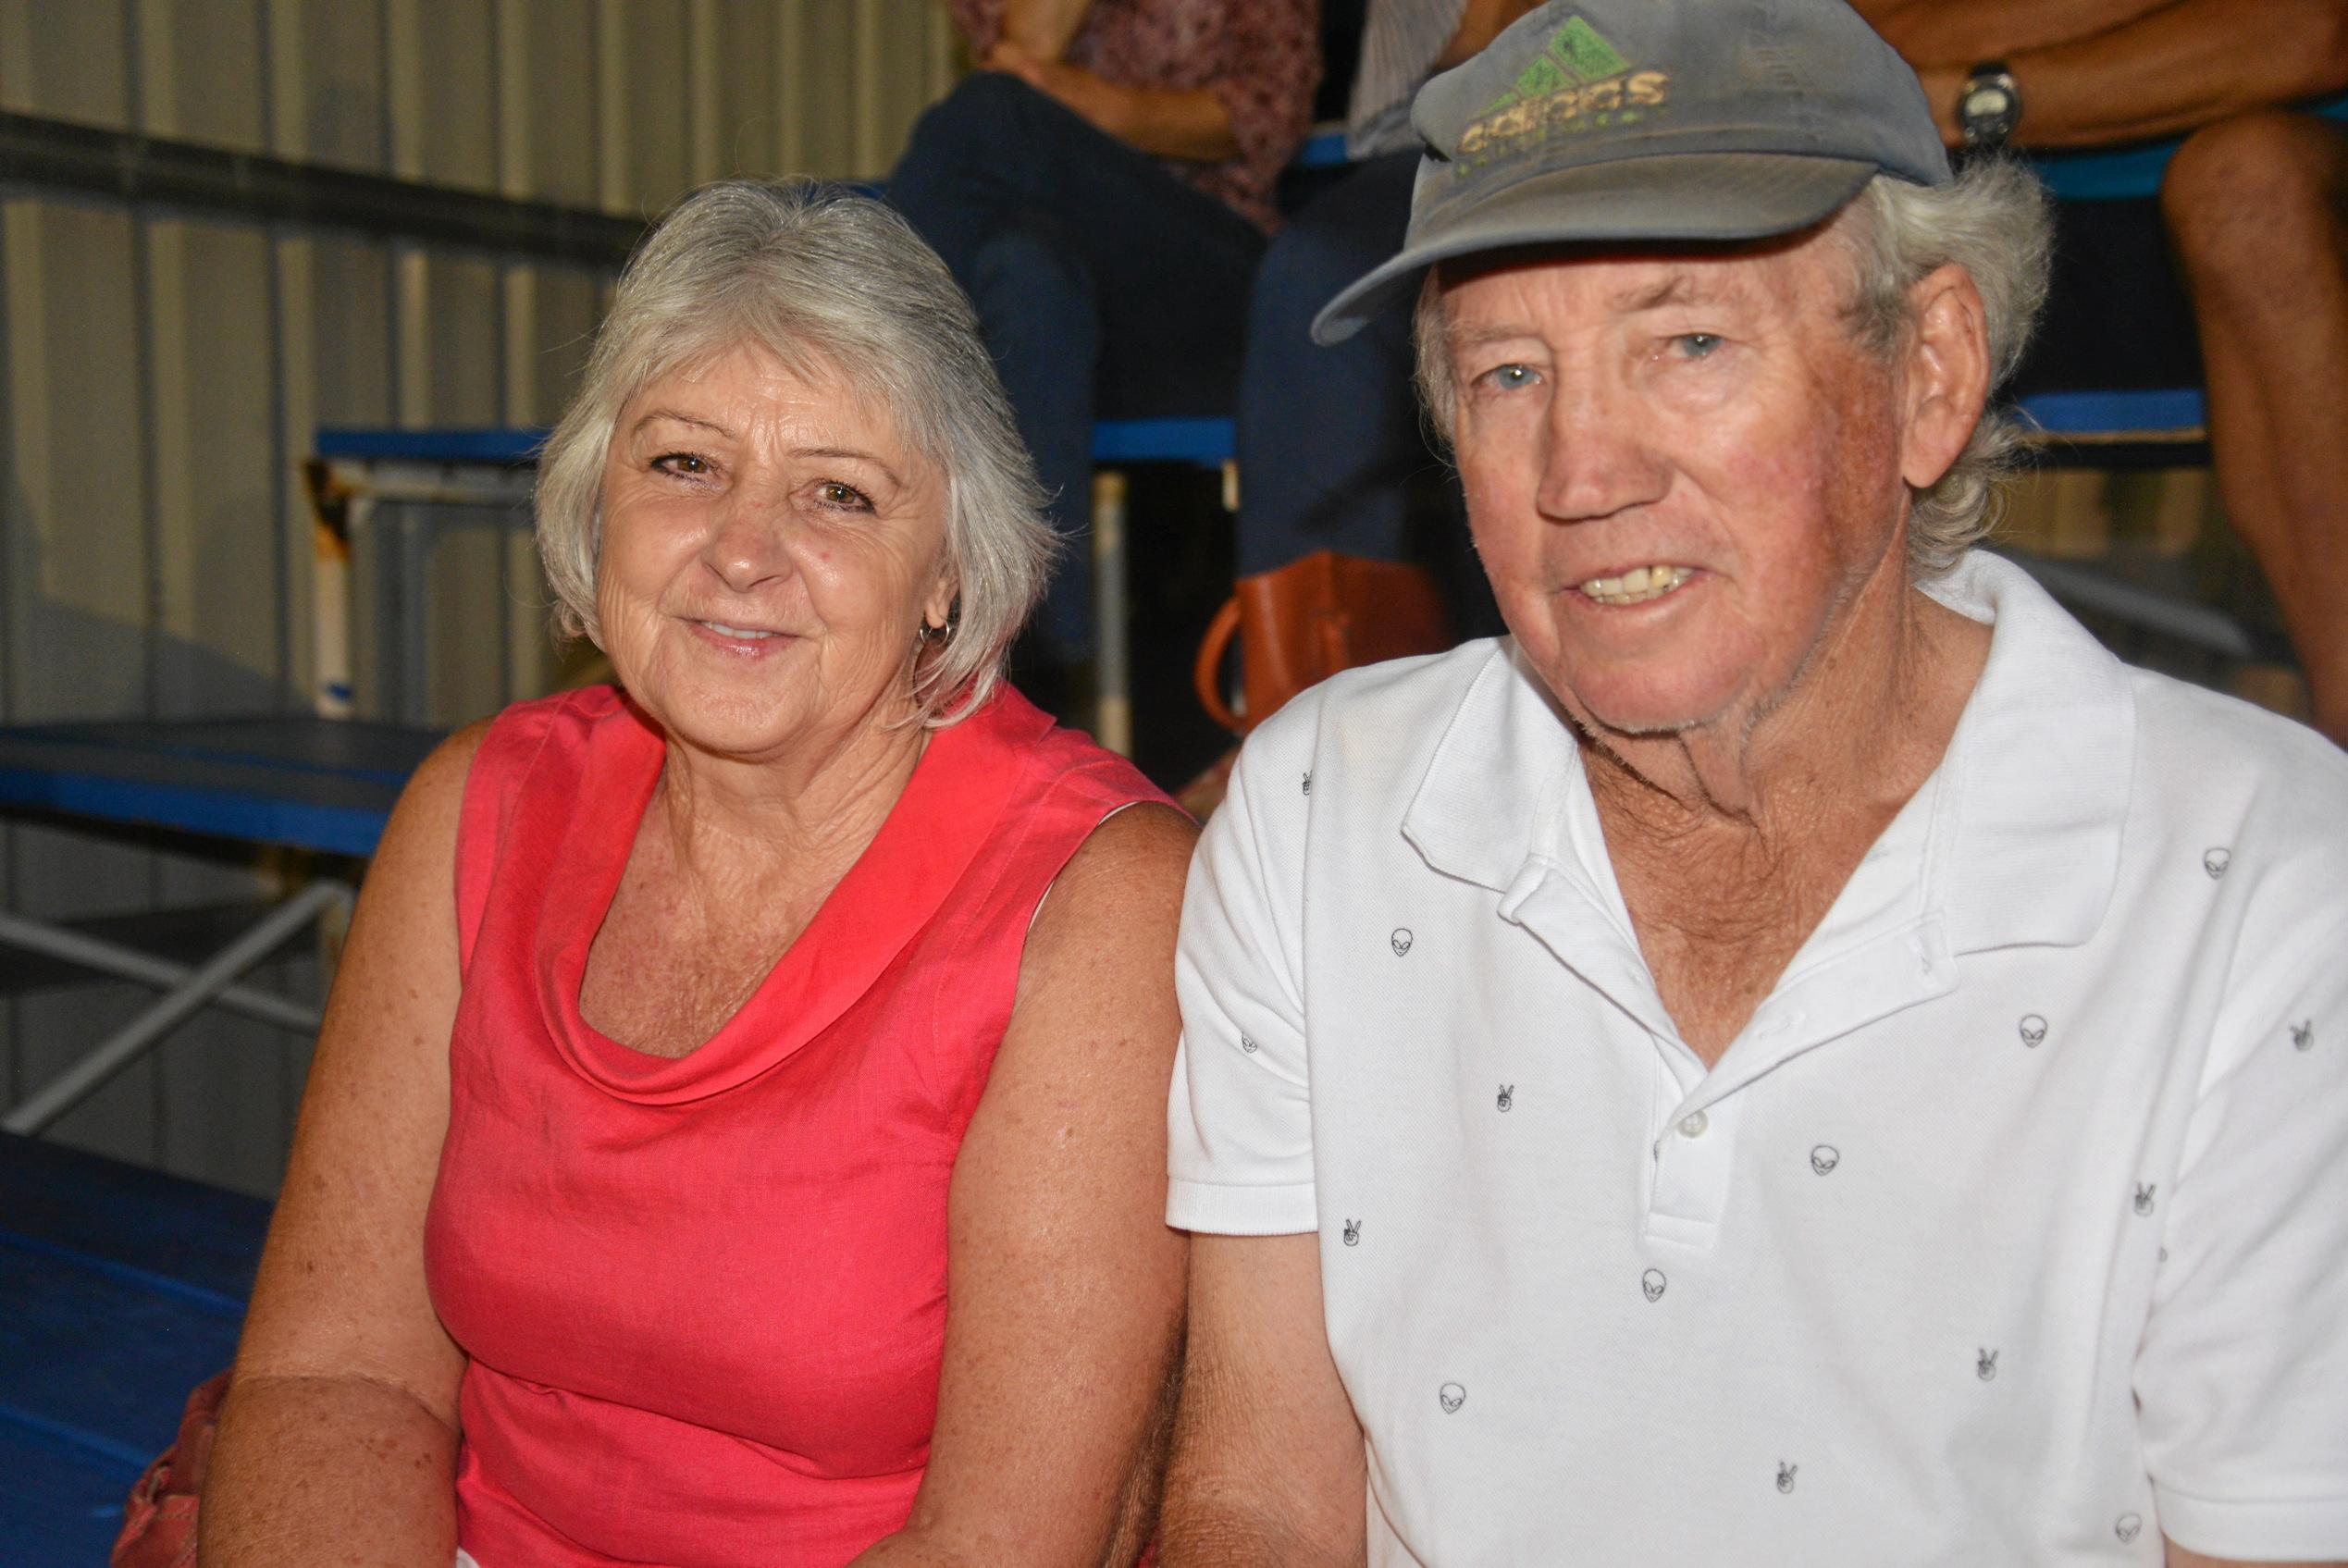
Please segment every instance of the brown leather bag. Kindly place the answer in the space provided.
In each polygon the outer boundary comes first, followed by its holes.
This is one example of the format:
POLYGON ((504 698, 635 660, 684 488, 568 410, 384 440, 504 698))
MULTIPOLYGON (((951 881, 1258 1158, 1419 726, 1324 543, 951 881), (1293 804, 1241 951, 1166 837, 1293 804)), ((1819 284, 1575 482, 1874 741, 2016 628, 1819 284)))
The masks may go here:
POLYGON ((1390 659, 1443 650, 1452 645, 1448 616, 1435 579, 1424 568, 1321 550, 1276 570, 1242 578, 1205 635, 1194 668, 1194 687, 1209 716, 1242 735, 1298 693, 1342 670, 1390 659), (1239 639, 1243 716, 1230 710, 1220 686, 1221 664, 1234 634, 1239 639))
POLYGON ((225 1371, 196 1388, 187 1401, 175 1443, 150 1464, 133 1487, 126 1504, 123 1525, 109 1555, 109 1568, 193 1568, 196 1559, 197 1507, 221 1402, 229 1379, 225 1371))

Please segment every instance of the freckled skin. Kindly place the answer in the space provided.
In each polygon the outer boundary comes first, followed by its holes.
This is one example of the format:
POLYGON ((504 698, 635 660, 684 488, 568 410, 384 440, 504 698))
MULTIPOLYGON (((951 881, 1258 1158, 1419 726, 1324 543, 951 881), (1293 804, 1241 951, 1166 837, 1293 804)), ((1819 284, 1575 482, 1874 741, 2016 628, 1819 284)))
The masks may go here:
POLYGON ((633 696, 661 721, 675 743, 709 756, 760 765, 785 755, 826 759, 906 712, 917 627, 944 623, 954 591, 945 574, 944 482, 882 410, 836 378, 803 379, 754 342, 651 382, 623 410, 605 462, 597 601, 602 644, 633 696), (767 645, 727 644, 695 627, 702 621, 789 634, 767 645))
POLYGON ((1593 796, 1642 953, 1685 1043, 1705 1062, 1716 1060, 1835 896, 1866 847, 1937 763, 1988 651, 1988 629, 1933 602, 1909 581, 1905 536, 1909 492, 1945 475, 1980 415, 1988 365, 1979 295, 1960 268, 1942 266, 1911 287, 1912 328, 1895 352, 1879 356, 1854 341, 1846 317, 1854 284, 1844 241, 1831 227, 1775 243, 1709 253, 1562 255, 1439 278, 1456 402, 1454 438, 1473 533, 1503 616, 1531 665, 1579 729, 1593 796), (1664 568, 1668 593, 1627 603, 1639 568, 1664 568))
POLYGON ((1625 258, 1507 267, 1467 278, 1446 290, 1458 389, 1457 447, 1476 541, 1508 623, 1561 700, 1589 726, 1627 735, 1746 726, 1783 699, 1858 599, 1906 591, 1898 544, 1903 488, 1890 369, 1860 352, 1820 300, 1848 293, 1847 265, 1833 248, 1817 244, 1717 257, 1625 258), (1577 590, 1588 579, 1656 563, 1696 567, 1698 575, 1664 599, 1625 608, 1599 606, 1577 590), (1650 296, 1676 278, 1678 297, 1652 303, 1650 296))
POLYGON ((910 719, 918 627, 945 623, 954 591, 945 570, 945 483, 884 410, 839 377, 797 374, 755 341, 651 381, 622 410, 605 462, 597 599, 600 637, 622 684, 667 734, 667 762, 590 957, 579 1001, 593 1026, 640 1050, 674 1056, 693 1049, 719 1027, 799 932, 874 833, 920 756, 926 732, 910 719), (778 634, 760 640, 728 636, 717 627, 778 634))
MULTIPOLYGON (((879 414, 820 374, 810 382, 747 350, 655 383, 622 414, 603 474, 599 632, 624 681, 666 732, 665 761, 580 982, 580 1010, 616 1042, 674 1057, 696 1048, 795 941, 896 803, 930 732, 908 723, 917 628, 947 613, 943 485, 879 414), (788 634, 749 645, 716 636, 710 621, 788 634)), ((1016 994, 986 1084, 956 1154, 947 1203, 948 1308, 935 1424, 911 1517, 859 1564, 1133 1562, 1149 1533, 1180 1336, 1186 1241, 1165 1225, 1166 1089, 1180 1028, 1172 989, 1174 932, 1193 829, 1170 811, 1148 805, 1110 816, 1071 854, 1025 932, 1016 994)), ((369 871, 310 1072, 296 1142, 223 1412, 201 1512, 204 1562, 253 1568, 453 1560, 463 1355, 432 1309, 421 1242, 451 1112, 449 1041, 463 994, 454 885, 465 782, 487 723, 444 742, 405 789, 369 871)), ((563 1139, 539 1105, 542 1140, 563 1139)))

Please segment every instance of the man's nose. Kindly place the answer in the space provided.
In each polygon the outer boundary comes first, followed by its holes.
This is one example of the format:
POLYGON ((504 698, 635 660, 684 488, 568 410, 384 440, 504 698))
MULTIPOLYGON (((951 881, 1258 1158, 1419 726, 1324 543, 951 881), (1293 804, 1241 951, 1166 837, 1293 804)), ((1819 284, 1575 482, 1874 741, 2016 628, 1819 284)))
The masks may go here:
POLYGON ((1669 475, 1650 445, 1650 428, 1633 397, 1600 377, 1572 379, 1559 389, 1550 410, 1538 502, 1544 515, 1560 522, 1595 521, 1662 497, 1669 475))

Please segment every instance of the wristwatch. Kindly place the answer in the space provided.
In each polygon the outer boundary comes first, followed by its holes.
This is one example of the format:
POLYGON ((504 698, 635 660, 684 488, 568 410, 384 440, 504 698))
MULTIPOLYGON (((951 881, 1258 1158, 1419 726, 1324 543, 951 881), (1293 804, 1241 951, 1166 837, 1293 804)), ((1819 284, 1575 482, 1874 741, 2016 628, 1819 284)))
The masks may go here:
POLYGON ((2018 126, 2022 111, 2022 100, 2016 80, 2003 61, 1988 61, 1973 65, 1960 90, 1955 113, 1966 149, 1994 152, 2006 144, 2018 126))

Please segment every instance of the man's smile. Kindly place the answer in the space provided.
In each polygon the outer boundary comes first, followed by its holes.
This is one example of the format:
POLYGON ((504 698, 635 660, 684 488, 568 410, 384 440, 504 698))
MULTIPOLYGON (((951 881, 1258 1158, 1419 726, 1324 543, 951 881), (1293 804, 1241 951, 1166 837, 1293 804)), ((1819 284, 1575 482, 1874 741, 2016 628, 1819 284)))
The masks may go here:
POLYGON ((1659 599, 1675 590, 1696 574, 1696 568, 1683 565, 1655 564, 1637 567, 1618 574, 1596 576, 1577 585, 1577 591, 1599 604, 1613 606, 1634 605, 1659 599))

